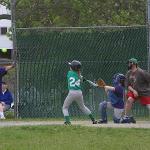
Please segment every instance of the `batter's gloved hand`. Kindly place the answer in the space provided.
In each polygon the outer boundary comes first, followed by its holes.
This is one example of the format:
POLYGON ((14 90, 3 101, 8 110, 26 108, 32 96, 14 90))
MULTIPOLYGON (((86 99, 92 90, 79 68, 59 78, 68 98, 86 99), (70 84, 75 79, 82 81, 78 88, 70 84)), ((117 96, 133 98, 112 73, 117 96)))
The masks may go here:
POLYGON ((82 78, 82 81, 85 82, 87 80, 84 78, 82 78))
POLYGON ((85 82, 86 80, 81 74, 79 77, 82 82, 85 82))

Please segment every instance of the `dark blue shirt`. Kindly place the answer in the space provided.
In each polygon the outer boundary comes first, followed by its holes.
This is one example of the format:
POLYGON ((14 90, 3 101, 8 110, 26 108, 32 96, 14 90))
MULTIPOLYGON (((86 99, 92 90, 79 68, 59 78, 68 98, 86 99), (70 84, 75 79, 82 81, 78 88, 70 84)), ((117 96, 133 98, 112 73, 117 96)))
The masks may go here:
POLYGON ((115 90, 113 91, 109 91, 108 96, 109 99, 113 107, 123 109, 124 107, 124 94, 125 88, 123 86, 119 85, 117 85, 116 87, 115 85, 115 90))
POLYGON ((12 95, 10 91, 8 90, 7 89, 4 93, 4 95, 1 91, 0 94, 0 102, 5 102, 5 104, 10 105, 11 105, 11 104, 13 101, 12 95))

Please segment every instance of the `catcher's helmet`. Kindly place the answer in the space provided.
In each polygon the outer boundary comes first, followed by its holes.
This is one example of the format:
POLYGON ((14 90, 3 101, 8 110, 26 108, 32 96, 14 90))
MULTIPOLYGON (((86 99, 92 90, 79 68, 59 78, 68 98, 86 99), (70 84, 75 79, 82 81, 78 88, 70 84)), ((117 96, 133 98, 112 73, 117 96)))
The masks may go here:
POLYGON ((68 63, 72 70, 77 71, 81 69, 81 62, 77 61, 78 60, 74 60, 70 63, 68 63))
POLYGON ((118 73, 114 75, 112 81, 114 86, 118 85, 120 83, 124 82, 125 78, 125 76, 123 74, 119 73, 118 73))

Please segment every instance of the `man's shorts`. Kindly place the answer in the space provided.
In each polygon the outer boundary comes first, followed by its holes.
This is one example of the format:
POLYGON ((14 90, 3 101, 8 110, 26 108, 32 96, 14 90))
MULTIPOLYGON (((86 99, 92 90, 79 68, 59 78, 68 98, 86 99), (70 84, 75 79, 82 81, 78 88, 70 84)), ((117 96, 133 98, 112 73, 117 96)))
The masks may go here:
POLYGON ((136 100, 140 100, 140 102, 142 105, 146 105, 150 104, 150 96, 145 96, 135 97, 133 93, 134 92, 128 91, 127 94, 127 98, 131 97, 131 99, 132 97, 135 103, 136 100))
POLYGON ((135 101, 138 99, 134 96, 133 92, 129 91, 128 90, 126 97, 127 95, 127 99, 130 97, 135 101))

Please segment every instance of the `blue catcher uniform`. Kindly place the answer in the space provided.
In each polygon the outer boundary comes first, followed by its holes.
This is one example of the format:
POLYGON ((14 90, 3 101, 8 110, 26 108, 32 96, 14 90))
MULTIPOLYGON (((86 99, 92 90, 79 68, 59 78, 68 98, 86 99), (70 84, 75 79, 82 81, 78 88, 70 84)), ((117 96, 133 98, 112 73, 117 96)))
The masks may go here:
POLYGON ((126 88, 122 87, 124 86, 119 85, 115 86, 115 90, 113 91, 109 90, 108 93, 108 98, 110 101, 113 107, 116 108, 123 109, 124 107, 124 102, 123 98, 124 94, 123 96, 124 90, 126 88))
POLYGON ((124 95, 125 89, 124 84, 125 76, 122 74, 118 73, 114 75, 113 78, 112 82, 113 86, 113 91, 112 89, 110 90, 109 88, 107 95, 108 93, 108 101, 104 101, 99 104, 99 110, 101 118, 102 119, 98 122, 100 123, 107 123, 107 108, 113 108, 114 110, 114 115, 113 117, 114 123, 119 123, 123 112, 124 110, 124 95))

